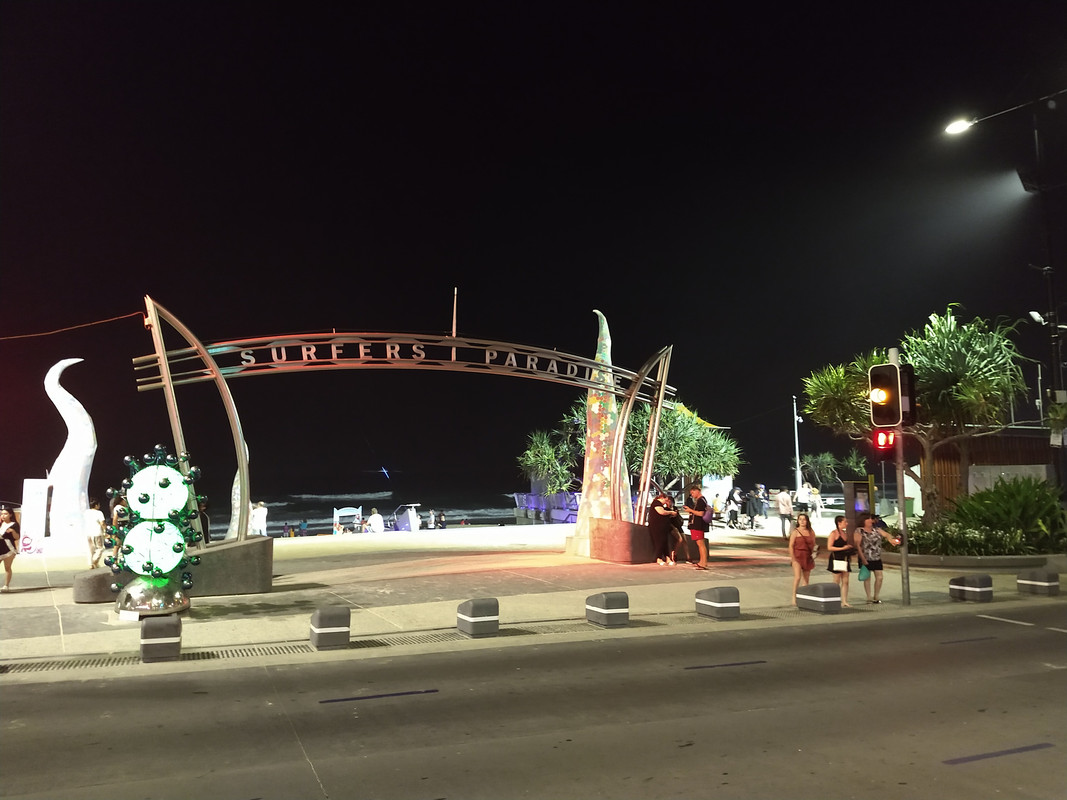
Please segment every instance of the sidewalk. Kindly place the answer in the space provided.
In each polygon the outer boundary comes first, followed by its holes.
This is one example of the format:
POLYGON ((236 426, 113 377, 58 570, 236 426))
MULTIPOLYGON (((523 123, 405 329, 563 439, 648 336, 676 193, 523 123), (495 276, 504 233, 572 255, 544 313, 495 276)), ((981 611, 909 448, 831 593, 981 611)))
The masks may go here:
MULTIPOLYGON (((308 641, 311 613, 324 605, 349 605, 353 640, 437 631, 455 631, 457 604, 475 597, 499 598, 501 629, 569 622, 568 634, 600 639, 606 632, 585 623, 585 598, 602 591, 627 591, 632 628, 610 632, 614 635, 645 635, 670 632, 705 621, 695 615, 695 592, 714 585, 738 587, 743 619, 726 623, 707 620, 710 626, 826 623, 866 617, 871 613, 898 615, 973 611, 1012 601, 1061 601, 1016 593, 1015 574, 995 574, 993 604, 959 603, 948 599, 948 579, 958 573, 933 569, 910 569, 911 606, 902 606, 900 570, 886 569, 881 605, 865 605, 863 585, 852 575, 850 598, 854 607, 834 616, 796 610, 790 606, 791 570, 776 518, 769 519, 765 529, 747 532, 715 528, 708 572, 680 562, 677 566, 611 564, 565 555, 564 544, 570 525, 493 527, 276 540, 273 591, 264 594, 192 598, 192 608, 183 614, 182 651, 308 641)), ((140 624, 118 620, 111 604, 73 604, 73 576, 86 568, 82 557, 18 556, 11 592, 0 596, 0 667, 27 660, 139 653, 140 624)), ((812 582, 831 581, 820 555, 812 582)))

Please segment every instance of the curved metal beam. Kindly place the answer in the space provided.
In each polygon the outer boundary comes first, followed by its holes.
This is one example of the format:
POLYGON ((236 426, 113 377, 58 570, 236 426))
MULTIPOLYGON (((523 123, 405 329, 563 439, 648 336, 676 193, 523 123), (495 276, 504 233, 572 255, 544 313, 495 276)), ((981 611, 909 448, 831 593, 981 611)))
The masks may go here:
MULTIPOLYGON (((651 476, 650 471, 654 458, 655 445, 658 432, 667 372, 673 347, 667 346, 651 357, 639 371, 626 396, 619 414, 613 441, 611 470, 613 483, 617 486, 624 473, 624 440, 633 406, 637 399, 637 388, 643 385, 654 367, 658 364, 660 368, 656 386, 656 399, 652 404, 649 430, 646 436, 646 444, 638 495, 639 501, 647 491, 651 476)), ((618 490, 612 492, 612 519, 619 520, 624 519, 618 490)), ((639 522, 639 516, 635 507, 633 519, 639 522)))
MULTIPOLYGON (((146 295, 145 299, 147 316, 146 326, 150 328, 160 372, 160 383, 165 395, 175 446, 179 453, 186 451, 186 447, 171 376, 167 352, 165 348, 159 322, 161 318, 172 326, 186 341, 205 364, 205 370, 218 389, 230 426, 238 468, 239 513, 237 535, 238 542, 245 538, 249 520, 249 471, 247 451, 236 406, 226 380, 207 347, 183 324, 172 314, 146 295)), ((198 516, 195 527, 202 532, 198 516)), ((203 540, 203 546, 208 547, 206 536, 203 540)))

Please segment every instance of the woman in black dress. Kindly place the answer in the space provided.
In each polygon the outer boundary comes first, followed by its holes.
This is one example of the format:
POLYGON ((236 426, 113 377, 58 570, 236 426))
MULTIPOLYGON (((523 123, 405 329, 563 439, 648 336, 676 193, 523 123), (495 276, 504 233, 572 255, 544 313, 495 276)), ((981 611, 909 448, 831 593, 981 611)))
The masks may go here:
POLYGON ((856 552, 846 532, 847 524, 846 516, 838 515, 835 519, 835 529, 828 537, 828 550, 830 554, 828 569, 833 575, 834 582, 838 584, 840 588, 842 607, 851 607, 848 602, 849 574, 851 570, 851 556, 856 552), (842 572, 834 569, 834 560, 845 563, 845 568, 842 572))
POLYGON ((663 565, 674 565, 673 547, 668 547, 672 537, 672 518, 677 518, 677 512, 671 508, 669 497, 661 490, 650 506, 648 524, 653 547, 654 555, 658 564, 663 565))
POLYGON ((19 551, 20 533, 19 523, 15 519, 14 512, 6 507, 0 510, 0 558, 3 562, 5 573, 5 581, 1 591, 6 592, 10 591, 10 584, 12 576, 12 563, 19 551))

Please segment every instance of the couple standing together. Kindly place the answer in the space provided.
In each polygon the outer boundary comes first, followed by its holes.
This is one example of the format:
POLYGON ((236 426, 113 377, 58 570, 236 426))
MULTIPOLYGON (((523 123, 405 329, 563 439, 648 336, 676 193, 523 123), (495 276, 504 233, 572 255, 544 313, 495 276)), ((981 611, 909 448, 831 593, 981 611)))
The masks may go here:
MULTIPOLYGON (((662 489, 651 505, 648 522, 656 560, 661 565, 674 563, 674 551, 679 543, 684 543, 679 512, 673 509, 670 497, 662 489)), ((708 554, 706 535, 711 523, 705 521, 704 516, 709 507, 698 483, 688 488, 690 498, 684 508, 689 514, 688 527, 692 540, 697 544, 699 556, 698 563, 693 566, 700 570, 707 570, 708 554)))

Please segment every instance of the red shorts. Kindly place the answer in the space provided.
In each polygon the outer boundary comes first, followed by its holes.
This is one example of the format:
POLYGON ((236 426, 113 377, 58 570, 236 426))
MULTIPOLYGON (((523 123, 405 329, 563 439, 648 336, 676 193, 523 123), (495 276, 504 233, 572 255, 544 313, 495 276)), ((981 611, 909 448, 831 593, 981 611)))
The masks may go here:
POLYGON ((693 541, 697 541, 705 539, 705 531, 693 529, 690 529, 690 534, 693 541))

